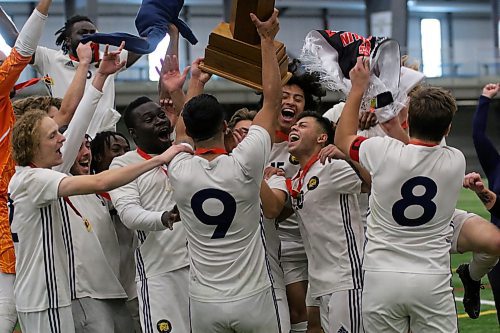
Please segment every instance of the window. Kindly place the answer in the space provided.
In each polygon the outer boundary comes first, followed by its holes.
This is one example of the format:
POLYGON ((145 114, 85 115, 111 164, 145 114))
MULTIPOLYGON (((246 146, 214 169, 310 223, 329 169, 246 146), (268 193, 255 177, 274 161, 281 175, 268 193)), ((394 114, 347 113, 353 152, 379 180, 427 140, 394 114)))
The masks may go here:
POLYGON ((1 51, 6 54, 4 55, 9 55, 11 50, 11 47, 7 45, 3 37, 0 34, 0 51, 1 51))
POLYGON ((437 77, 442 75, 441 34, 441 22, 437 19, 421 19, 421 40, 422 52, 423 72, 428 77, 437 77))
POLYGON ((153 52, 148 55, 149 67, 149 79, 152 81, 157 81, 159 80, 159 76, 155 68, 156 67, 161 68, 160 58, 161 59, 163 59, 167 50, 170 39, 170 38, 167 34, 166 36, 158 45, 154 52, 153 52))

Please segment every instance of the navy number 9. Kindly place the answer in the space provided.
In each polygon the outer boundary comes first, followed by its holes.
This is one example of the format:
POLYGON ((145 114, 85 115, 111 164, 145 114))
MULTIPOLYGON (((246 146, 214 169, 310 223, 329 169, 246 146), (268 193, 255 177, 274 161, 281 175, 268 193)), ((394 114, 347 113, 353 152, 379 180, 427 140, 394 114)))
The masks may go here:
POLYGON ((207 225, 214 225, 216 227, 211 239, 217 239, 224 238, 229 228, 232 223, 236 213, 236 200, 228 193, 218 189, 205 189, 196 193, 191 200, 191 206, 196 217, 203 223, 207 225), (208 215, 203 209, 203 203, 209 199, 216 199, 223 203, 223 211, 217 216, 208 215))
POLYGON ((392 208, 392 216, 397 223, 403 226, 413 227, 422 225, 430 221, 435 216, 437 208, 436 204, 432 201, 437 193, 437 185, 433 180, 427 177, 419 176, 410 179, 404 183, 401 189, 401 194, 402 198, 395 203, 392 208), (407 218, 404 213, 407 208, 413 205, 423 207, 423 213, 420 217, 412 219, 407 218), (419 196, 414 195, 413 190, 418 186, 423 186, 426 192, 419 196))

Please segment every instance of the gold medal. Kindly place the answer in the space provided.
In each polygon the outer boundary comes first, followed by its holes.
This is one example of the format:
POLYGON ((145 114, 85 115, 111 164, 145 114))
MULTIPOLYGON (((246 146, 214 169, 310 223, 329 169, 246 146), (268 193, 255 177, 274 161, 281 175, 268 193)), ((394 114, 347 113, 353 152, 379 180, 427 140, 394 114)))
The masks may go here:
POLYGON ((88 232, 92 232, 92 226, 90 222, 87 218, 83 218, 83 222, 88 232))

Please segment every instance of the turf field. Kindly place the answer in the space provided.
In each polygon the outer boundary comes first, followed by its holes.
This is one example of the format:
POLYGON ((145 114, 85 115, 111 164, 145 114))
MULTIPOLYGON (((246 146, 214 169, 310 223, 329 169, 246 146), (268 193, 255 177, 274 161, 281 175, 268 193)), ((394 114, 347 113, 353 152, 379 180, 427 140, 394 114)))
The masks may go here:
MULTIPOLYGON (((486 278, 482 280, 485 284, 485 289, 481 291, 481 300, 487 304, 481 304, 481 314, 479 318, 475 320, 470 319, 465 313, 461 301, 456 302, 458 312, 460 333, 493 333, 500 332, 500 327, 497 322, 496 311, 493 302, 493 297, 490 286, 486 278)), ((462 190, 458 205, 459 208, 478 214, 488 219, 490 214, 484 208, 482 204, 472 191, 466 190, 462 190)), ((453 284, 455 287, 455 298, 463 298, 463 288, 457 275, 454 270, 462 263, 470 261, 470 253, 459 255, 453 255, 451 259, 453 272, 453 284)), ((18 328, 14 333, 22 333, 18 328)))

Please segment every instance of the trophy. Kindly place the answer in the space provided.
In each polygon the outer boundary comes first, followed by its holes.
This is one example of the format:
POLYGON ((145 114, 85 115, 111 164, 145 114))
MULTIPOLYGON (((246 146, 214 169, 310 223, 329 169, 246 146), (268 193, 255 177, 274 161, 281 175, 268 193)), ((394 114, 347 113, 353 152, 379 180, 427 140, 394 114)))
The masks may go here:
MULTIPOLYGON (((262 92, 262 58, 260 46, 260 38, 255 26, 248 15, 253 12, 261 21, 269 20, 274 10, 275 0, 233 0, 231 18, 230 23, 222 22, 210 33, 208 46, 205 50, 205 58, 201 69, 206 72, 217 75, 262 92)), ((288 72, 288 58, 285 45, 278 41, 274 41, 283 86, 289 80, 292 74, 288 72)))

